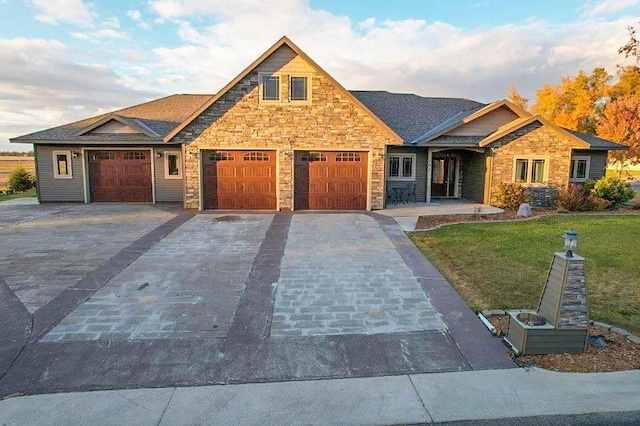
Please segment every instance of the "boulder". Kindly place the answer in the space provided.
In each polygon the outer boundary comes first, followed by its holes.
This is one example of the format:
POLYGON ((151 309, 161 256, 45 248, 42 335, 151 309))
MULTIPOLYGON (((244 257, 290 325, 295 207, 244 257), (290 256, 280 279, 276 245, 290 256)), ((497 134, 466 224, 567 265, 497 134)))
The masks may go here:
POLYGON ((531 207, 528 203, 524 203, 519 206, 517 213, 517 217, 531 217, 533 214, 531 207))

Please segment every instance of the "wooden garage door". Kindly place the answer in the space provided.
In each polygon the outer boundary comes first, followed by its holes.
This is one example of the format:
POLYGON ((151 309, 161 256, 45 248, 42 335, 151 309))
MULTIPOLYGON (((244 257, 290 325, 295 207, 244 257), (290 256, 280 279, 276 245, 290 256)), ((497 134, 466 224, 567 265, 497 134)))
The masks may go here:
POLYGON ((296 152, 295 159, 295 193, 294 206, 295 210, 308 209, 366 210, 367 198, 367 152, 296 152))
POLYGON ((264 209, 273 210, 277 209, 276 190, 276 156, 274 151, 202 151, 204 209, 264 209))
POLYGON ((89 171, 90 199, 94 202, 152 202, 151 160, 149 151, 145 150, 117 151, 89 151, 88 157, 89 171))

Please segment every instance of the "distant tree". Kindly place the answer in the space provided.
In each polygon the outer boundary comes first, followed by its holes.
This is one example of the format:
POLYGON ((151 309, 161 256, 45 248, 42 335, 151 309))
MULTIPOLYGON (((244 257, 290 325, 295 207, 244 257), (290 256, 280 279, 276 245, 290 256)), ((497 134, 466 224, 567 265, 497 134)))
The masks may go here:
POLYGON ((506 91, 506 95, 509 101, 523 109, 527 110, 529 106, 529 100, 521 95, 519 91, 515 82, 511 82, 506 91))
POLYGON ((637 35, 636 30, 633 26, 628 26, 629 37, 629 41, 623 46, 619 48, 618 53, 625 55, 625 58, 634 57, 636 58, 636 61, 640 61, 640 40, 637 35))
POLYGON ((640 163, 640 95, 629 95, 608 102, 599 120, 597 131, 598 136, 608 140, 621 143, 628 146, 628 150, 621 150, 609 151, 609 158, 611 163, 618 166, 620 176, 625 166, 640 163))
POLYGON ((533 111, 560 126, 590 134, 595 134, 599 115, 604 107, 607 97, 610 82, 612 78, 604 68, 595 68, 590 75, 585 74, 581 69, 575 77, 567 76, 560 77, 560 85, 545 84, 536 91, 536 104, 532 107, 533 111))

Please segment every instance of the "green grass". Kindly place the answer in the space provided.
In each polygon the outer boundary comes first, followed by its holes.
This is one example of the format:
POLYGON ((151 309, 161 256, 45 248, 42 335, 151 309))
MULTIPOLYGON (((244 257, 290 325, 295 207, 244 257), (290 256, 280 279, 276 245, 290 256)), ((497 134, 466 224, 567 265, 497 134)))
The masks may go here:
POLYGON ((33 189, 28 191, 19 193, 9 194, 0 194, 0 202, 3 201, 10 200, 15 198, 34 197, 36 196, 36 191, 37 190, 33 189))
POLYGON ((640 216, 608 216, 556 216, 530 221, 503 223, 466 224, 449 226, 430 232, 412 233, 410 238, 445 276, 473 309, 536 308, 543 289, 553 252, 562 250, 563 242, 562 235, 566 229, 574 228, 580 233, 577 253, 587 258, 587 286, 590 318, 624 328, 637 334, 640 330, 640 216))

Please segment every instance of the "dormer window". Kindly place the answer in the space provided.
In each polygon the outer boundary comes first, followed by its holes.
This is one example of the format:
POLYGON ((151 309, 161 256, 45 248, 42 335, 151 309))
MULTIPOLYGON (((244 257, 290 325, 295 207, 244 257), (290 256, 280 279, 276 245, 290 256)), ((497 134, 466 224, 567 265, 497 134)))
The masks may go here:
POLYGON ((261 101, 267 101, 276 102, 280 101, 280 77, 276 75, 264 74, 266 75, 261 75, 261 101))
POLYGON ((301 101, 305 102, 308 101, 308 77, 304 76, 291 76, 289 82, 290 99, 292 102, 301 101))

